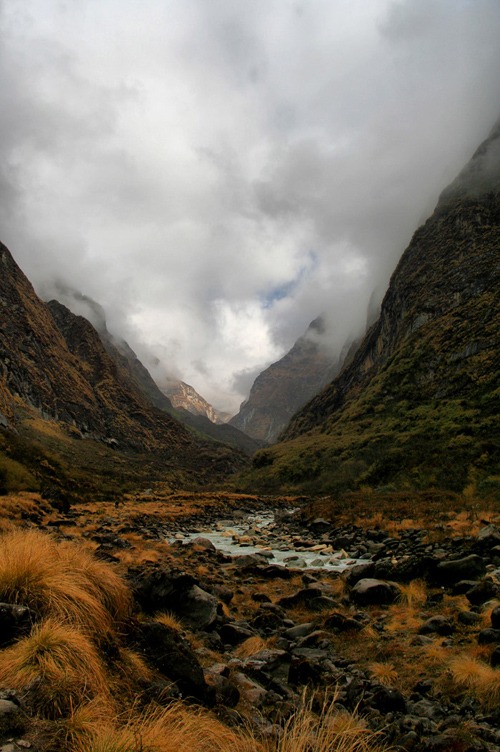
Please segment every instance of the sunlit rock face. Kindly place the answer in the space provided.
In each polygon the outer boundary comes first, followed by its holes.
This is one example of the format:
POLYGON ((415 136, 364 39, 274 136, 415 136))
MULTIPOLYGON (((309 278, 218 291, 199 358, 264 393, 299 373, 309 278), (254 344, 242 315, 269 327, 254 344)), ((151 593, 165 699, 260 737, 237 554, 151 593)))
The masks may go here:
POLYGON ((165 379, 165 381, 160 383, 161 390, 169 399, 175 408, 182 408, 195 415, 201 415, 206 417, 212 422, 216 424, 221 424, 226 422, 228 416, 215 408, 210 404, 190 385, 178 379, 165 379))

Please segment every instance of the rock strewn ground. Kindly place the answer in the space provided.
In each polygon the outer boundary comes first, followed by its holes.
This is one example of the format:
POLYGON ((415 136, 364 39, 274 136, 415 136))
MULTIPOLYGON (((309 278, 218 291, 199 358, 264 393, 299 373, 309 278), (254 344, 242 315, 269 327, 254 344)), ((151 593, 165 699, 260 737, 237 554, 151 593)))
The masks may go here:
MULTIPOLYGON (((338 709, 358 710, 387 741, 417 752, 428 750, 497 750, 500 745, 500 581, 500 531, 494 514, 451 537, 439 522, 432 530, 419 526, 385 530, 383 525, 337 524, 325 519, 283 513, 270 534, 296 548, 329 546, 366 561, 343 574, 319 570, 284 570, 260 555, 224 556, 201 538, 187 545, 165 543, 175 530, 202 527, 229 513, 265 508, 271 500, 236 495, 164 497, 152 490, 122 506, 78 507, 65 514, 40 513, 31 517, 31 524, 46 522, 62 538, 79 538, 126 573, 136 600, 136 614, 130 622, 126 639, 164 679, 143 689, 146 697, 164 701, 173 696, 193 697, 216 710, 228 723, 238 723, 238 714, 243 714, 270 736, 280 720, 288 716, 305 688, 335 696, 338 709), (162 620, 157 617, 161 612, 170 614, 162 620)), ((22 629, 22 614, 0 608, 0 617, 8 621, 9 629, 22 629)), ((10 722, 14 697, 5 698, 6 729, 10 722)), ((297 500, 279 499, 283 511, 297 504, 297 500)))

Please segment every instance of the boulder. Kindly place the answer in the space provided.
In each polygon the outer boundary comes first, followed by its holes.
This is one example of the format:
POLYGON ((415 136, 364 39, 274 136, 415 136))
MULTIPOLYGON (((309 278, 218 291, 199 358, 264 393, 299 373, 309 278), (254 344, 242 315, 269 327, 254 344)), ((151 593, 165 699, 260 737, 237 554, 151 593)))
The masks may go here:
POLYGON ((489 628, 485 628, 478 633, 477 639, 479 644, 500 644, 500 629, 489 628))
POLYGON ((32 610, 25 606, 7 603, 0 603, 0 647, 5 647, 26 634, 30 631, 32 625, 36 620, 36 615, 32 610))
POLYGON ((238 623, 234 622, 223 624, 218 631, 222 641, 227 644, 235 646, 240 644, 249 638, 256 635, 256 632, 246 623, 238 623))
POLYGON ((351 591, 350 596, 351 600, 359 605, 372 605, 391 604, 395 602, 400 593, 399 588, 394 583, 370 578, 363 578, 357 582, 351 591))
POLYGON ((490 579, 484 579, 475 585, 466 592, 466 597, 472 605, 481 605, 487 601, 497 597, 500 592, 500 587, 490 579))
POLYGON ((496 629, 500 629, 500 606, 496 606, 492 611, 490 619, 491 619, 491 622, 492 628, 496 629))
POLYGON ((185 592, 183 597, 171 607, 174 612, 189 629, 205 629, 213 624, 217 615, 217 600, 214 596, 200 588, 199 586, 193 585, 185 592))
POLYGON ((475 553, 462 558, 445 560, 438 563, 434 572, 434 578, 437 583, 441 585, 451 585, 460 581, 460 580, 477 579, 483 576, 486 570, 486 563, 484 559, 475 553))
POLYGON ((286 596, 279 599, 277 603, 280 607, 287 609, 299 606, 308 606, 314 600, 323 597, 323 591, 318 587, 308 587, 300 590, 290 596, 286 596))
POLYGON ((213 705, 215 691, 206 684, 202 667, 188 642, 175 630, 161 623, 151 620, 142 622, 137 621, 133 626, 132 638, 134 645, 152 667, 171 680, 175 682, 184 698, 193 697, 208 705, 213 705))
POLYGON ((360 631, 364 625, 356 619, 348 617, 339 612, 332 612, 327 618, 324 623, 324 627, 336 633, 339 633, 351 631, 360 631))
POLYGON ((163 611, 169 611, 175 614, 189 629, 203 629, 213 624, 217 615, 217 598, 200 588, 193 577, 179 570, 170 569, 154 563, 129 569, 128 575, 135 598, 145 613, 153 613, 163 611))
POLYGON ((441 636, 447 636, 451 634, 455 631, 455 627, 450 622, 447 618, 441 615, 436 615, 426 620, 419 630, 419 635, 437 634, 441 636))

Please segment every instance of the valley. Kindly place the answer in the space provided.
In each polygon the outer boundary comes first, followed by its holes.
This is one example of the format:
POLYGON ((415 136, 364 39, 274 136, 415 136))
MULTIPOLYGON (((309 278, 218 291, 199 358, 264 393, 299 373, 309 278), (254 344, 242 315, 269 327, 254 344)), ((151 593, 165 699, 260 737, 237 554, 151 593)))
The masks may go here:
POLYGON ((321 319, 317 319, 289 352, 259 375, 238 415, 226 424, 189 384, 178 382, 175 408, 129 345, 110 334, 99 304, 86 298, 98 319, 95 325, 57 300, 42 301, 6 246, 0 247, 0 752, 177 752, 179 747, 193 752, 494 752, 500 748, 500 473, 498 460, 500 133, 498 124, 414 235, 393 274, 378 316, 359 343, 346 342, 334 359, 320 348, 321 319))

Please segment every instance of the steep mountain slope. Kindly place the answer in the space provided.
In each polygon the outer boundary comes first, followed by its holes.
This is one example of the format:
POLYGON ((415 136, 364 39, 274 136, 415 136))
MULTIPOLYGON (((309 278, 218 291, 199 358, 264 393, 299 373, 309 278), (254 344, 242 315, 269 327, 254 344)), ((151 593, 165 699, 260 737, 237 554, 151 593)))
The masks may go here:
POLYGON ((48 306, 40 300, 4 245, 0 245, 0 448, 0 474, 20 469, 11 462, 31 468, 35 475, 44 474, 44 468, 58 464, 63 456, 70 459, 69 472, 85 463, 93 476, 111 474, 115 460, 110 457, 111 450, 127 455, 128 461, 118 461, 120 475, 124 477, 137 457, 137 467, 154 464, 162 473, 179 472, 202 479, 233 469, 241 463, 241 457, 228 448, 198 439, 173 417, 153 406, 136 385, 125 367, 116 364, 109 356, 93 326, 85 319, 55 301, 48 306), (51 458, 43 458, 50 443, 51 458))
POLYGON ((174 415, 173 407, 167 396, 161 392, 151 375, 132 349, 124 339, 115 336, 108 330, 105 309, 92 298, 60 282, 56 284, 57 300, 48 302, 48 306, 53 308, 53 313, 61 304, 74 313, 88 320, 96 330, 108 354, 119 370, 122 379, 131 380, 146 399, 159 409, 174 415))
POLYGON ((256 454, 254 480, 270 485, 282 483, 325 492, 365 485, 379 486, 385 484, 418 488, 436 486, 459 490, 475 487, 484 492, 491 492, 498 484, 498 406, 500 306, 499 266, 500 174, 500 123, 454 182, 443 193, 431 218, 416 232, 393 275, 377 322, 371 327, 352 360, 333 383, 298 412, 286 430, 281 444, 256 454))
MULTIPOLYGON (((64 331, 71 331, 74 314, 81 313, 95 328, 105 349, 115 366, 121 382, 131 384, 133 391, 138 391, 147 402, 172 416, 196 432, 198 439, 203 438, 226 444, 249 455, 261 447, 263 443, 254 441, 245 434, 235 428, 226 426, 222 421, 222 414, 217 411, 190 386, 177 379, 166 379, 164 391, 159 388, 149 372, 126 341, 113 335, 108 329, 104 308, 89 296, 60 283, 57 286, 57 293, 67 305, 55 300, 47 303, 56 321, 64 331), (174 407, 167 394, 171 393, 175 402, 174 407)), ((70 350, 74 338, 70 337, 70 350)))
POLYGON ((238 414, 228 422, 256 439, 270 443, 274 442, 289 422, 294 413, 333 379, 340 369, 340 360, 320 346, 317 335, 322 334, 323 321, 319 318, 312 322, 305 334, 299 338, 290 351, 278 361, 272 364, 257 377, 251 389, 249 397, 241 406, 238 414))

